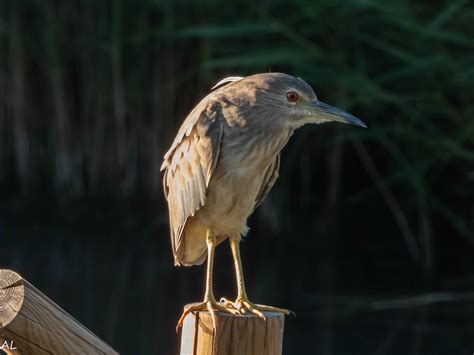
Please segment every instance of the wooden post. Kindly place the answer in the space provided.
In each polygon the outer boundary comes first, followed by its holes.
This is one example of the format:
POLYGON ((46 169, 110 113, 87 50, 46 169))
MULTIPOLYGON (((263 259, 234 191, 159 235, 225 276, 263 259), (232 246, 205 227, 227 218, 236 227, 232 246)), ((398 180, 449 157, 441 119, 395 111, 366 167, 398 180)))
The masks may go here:
POLYGON ((216 311, 217 331, 213 334, 212 320, 210 314, 206 311, 200 312, 192 312, 185 318, 182 330, 181 345, 181 355, 281 355, 284 329, 284 315, 280 313, 264 312, 266 319, 265 321, 254 315, 233 315, 216 311))
POLYGON ((37 355, 54 354, 119 354, 117 352, 81 324, 14 271, 0 269, 0 340, 3 345, 3 352, 9 354, 37 355))

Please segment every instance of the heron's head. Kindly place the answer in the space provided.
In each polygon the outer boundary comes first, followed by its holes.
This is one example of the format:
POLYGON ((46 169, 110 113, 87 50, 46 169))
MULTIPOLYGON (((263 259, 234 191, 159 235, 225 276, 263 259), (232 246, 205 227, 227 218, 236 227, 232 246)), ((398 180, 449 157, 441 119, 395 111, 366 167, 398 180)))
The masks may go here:
POLYGON ((319 101, 313 89, 303 79, 285 74, 281 73, 263 73, 243 78, 239 77, 233 77, 225 79, 215 86, 218 86, 227 82, 233 82, 233 84, 225 87, 233 99, 243 98, 244 106, 261 119, 266 118, 270 120, 276 120, 295 129, 310 123, 317 124, 334 121, 363 127, 367 127, 362 121, 348 112, 319 101))

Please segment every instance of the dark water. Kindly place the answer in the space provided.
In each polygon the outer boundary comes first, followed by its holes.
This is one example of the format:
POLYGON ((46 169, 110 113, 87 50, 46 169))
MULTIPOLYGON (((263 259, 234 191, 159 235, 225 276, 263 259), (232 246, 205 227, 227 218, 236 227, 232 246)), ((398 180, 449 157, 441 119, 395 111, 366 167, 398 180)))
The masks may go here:
MULTIPOLYGON (((396 230, 377 237, 377 231, 366 227, 367 235, 347 233, 344 227, 338 226, 339 233, 331 235, 335 229, 304 212, 289 208, 290 214, 279 217, 280 225, 299 226, 272 228, 263 212, 251 220, 252 231, 242 245, 242 250, 249 294, 254 301, 293 309, 298 316, 286 318, 284 354, 448 354, 471 355, 474 351, 474 270, 472 266, 472 247, 462 243, 457 247, 445 248, 439 243, 435 270, 428 274, 413 262, 396 230), (316 231, 312 235, 304 234, 303 229, 316 231)), ((0 209, 1 267, 14 269, 81 322, 123 354, 177 354, 179 338, 174 329, 183 304, 200 300, 203 290, 204 267, 180 268, 173 267, 165 215, 139 201, 120 203, 103 202, 70 204, 57 207, 45 202, 16 202, 3 203, 0 209)), ((234 278, 227 243, 217 249, 215 287, 217 296, 233 296, 234 278)))

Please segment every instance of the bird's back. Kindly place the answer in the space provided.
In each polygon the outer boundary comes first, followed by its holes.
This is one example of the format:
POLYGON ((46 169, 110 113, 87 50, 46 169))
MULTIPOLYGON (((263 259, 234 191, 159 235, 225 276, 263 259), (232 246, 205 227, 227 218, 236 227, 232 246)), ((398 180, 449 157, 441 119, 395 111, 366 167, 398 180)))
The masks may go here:
POLYGON ((164 188, 169 207, 171 240, 176 265, 190 265, 203 263, 206 256, 206 244, 205 239, 207 227, 212 229, 219 242, 230 236, 247 233, 247 218, 264 198, 273 185, 278 175, 279 161, 279 153, 292 134, 292 130, 263 124, 256 126, 258 110, 252 110, 251 102, 255 100, 254 90, 256 83, 249 79, 248 85, 244 80, 239 91, 231 85, 218 90, 204 98, 189 115, 181 127, 170 149, 165 156, 162 169, 165 169, 164 188))

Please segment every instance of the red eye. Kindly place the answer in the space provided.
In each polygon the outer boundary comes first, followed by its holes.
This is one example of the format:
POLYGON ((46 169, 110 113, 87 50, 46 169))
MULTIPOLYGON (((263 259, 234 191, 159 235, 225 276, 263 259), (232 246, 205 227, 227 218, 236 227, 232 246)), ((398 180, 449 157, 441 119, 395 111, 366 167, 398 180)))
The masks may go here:
POLYGON ((286 95, 288 101, 291 102, 295 102, 299 99, 299 95, 295 92, 288 92, 286 95))

